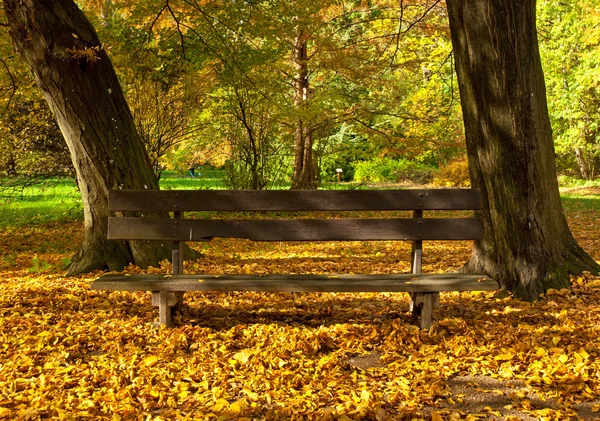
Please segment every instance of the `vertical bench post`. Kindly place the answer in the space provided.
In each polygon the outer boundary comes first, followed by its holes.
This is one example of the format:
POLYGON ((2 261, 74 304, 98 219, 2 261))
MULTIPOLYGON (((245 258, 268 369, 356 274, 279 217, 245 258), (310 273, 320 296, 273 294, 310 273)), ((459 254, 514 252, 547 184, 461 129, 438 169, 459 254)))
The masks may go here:
MULTIPOLYGON (((434 292, 430 293, 411 293, 409 310, 414 314, 420 317, 421 328, 428 329, 431 324, 433 316, 433 309, 439 306, 439 292, 434 292)), ((422 260, 423 240, 416 240, 412 241, 411 264, 411 273, 416 275, 422 273, 422 260)), ((413 218, 423 218, 423 210, 413 210, 413 218)))
MULTIPOLYGON (((172 275, 183 274, 183 242, 177 241, 173 241, 172 246, 172 275)), ((177 225, 182 217, 182 212, 174 212, 174 224, 177 225)))
MULTIPOLYGON (((420 274, 422 271, 422 240, 416 240, 412 241, 411 262, 411 274, 420 274)), ((422 293, 410 293, 410 301, 409 310, 414 314, 418 316, 420 313, 422 301, 422 293)), ((423 210, 414 210, 412 218, 423 218, 423 210)))
MULTIPOLYGON (((416 240, 412 241, 411 264, 411 274, 418 274, 422 273, 422 248, 423 240, 416 240)), ((423 210, 414 210, 413 213, 413 218, 423 218, 423 210)))
POLYGON ((439 297, 439 293, 423 293, 422 296, 421 312, 420 325, 421 329, 429 329, 431 325, 433 318, 433 309, 435 305, 436 296, 439 297))
MULTIPOLYGON (((184 274, 183 260, 184 262, 184 246, 185 242, 181 241, 174 241, 172 247, 172 275, 184 274)), ((179 292, 175 292, 174 295, 177 302, 173 308, 173 311, 181 312, 183 305, 183 300, 184 292, 183 291, 179 292)), ((183 212, 174 212, 174 218, 177 224, 183 216, 183 212)))
MULTIPOLYGON (((159 292, 153 292, 153 304, 157 302, 159 309, 159 325, 171 326, 172 316, 175 311, 180 311, 183 304, 183 299, 184 291, 175 292, 161 291, 159 292)), ((172 275, 183 274, 183 264, 184 242, 180 241, 173 241, 172 246, 172 275)), ((180 219, 182 218, 182 212, 176 211, 174 214, 174 224, 178 224, 180 219)))

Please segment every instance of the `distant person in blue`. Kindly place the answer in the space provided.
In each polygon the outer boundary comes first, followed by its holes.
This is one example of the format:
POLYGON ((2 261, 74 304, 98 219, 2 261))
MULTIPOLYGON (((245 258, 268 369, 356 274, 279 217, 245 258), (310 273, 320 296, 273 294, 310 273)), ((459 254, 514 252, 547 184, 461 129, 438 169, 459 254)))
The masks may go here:
POLYGON ((195 178, 195 168, 193 164, 189 169, 190 176, 193 178, 195 178))

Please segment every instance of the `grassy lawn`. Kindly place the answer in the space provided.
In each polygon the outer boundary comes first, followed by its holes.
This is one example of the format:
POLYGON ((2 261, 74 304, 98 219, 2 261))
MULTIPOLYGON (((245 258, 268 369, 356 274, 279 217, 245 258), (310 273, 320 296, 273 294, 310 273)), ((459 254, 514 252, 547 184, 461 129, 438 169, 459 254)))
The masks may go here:
MULTIPOLYGON (((74 179, 70 178, 52 178, 36 185, 20 189, 0 190, 0 229, 52 222, 66 222, 83 219, 82 201, 74 179)), ((162 189, 216 189, 225 188, 222 179, 222 173, 218 171, 208 171, 193 179, 186 174, 171 172, 165 172, 160 183, 162 189)))
POLYGON ((54 178, 34 186, 23 188, 22 190, 0 191, 0 229, 12 226, 20 226, 60 221, 65 222, 83 218, 81 198, 74 179, 68 178, 54 178))
POLYGON ((161 176, 160 183, 161 189, 171 190, 178 189, 225 189, 226 185, 224 181, 225 174, 222 170, 207 169, 197 172, 194 179, 186 172, 165 171, 161 176))
POLYGON ((590 211, 596 211, 600 210, 600 184, 596 187, 565 188, 561 189, 561 195, 564 211, 568 213, 569 212, 589 210, 590 211))

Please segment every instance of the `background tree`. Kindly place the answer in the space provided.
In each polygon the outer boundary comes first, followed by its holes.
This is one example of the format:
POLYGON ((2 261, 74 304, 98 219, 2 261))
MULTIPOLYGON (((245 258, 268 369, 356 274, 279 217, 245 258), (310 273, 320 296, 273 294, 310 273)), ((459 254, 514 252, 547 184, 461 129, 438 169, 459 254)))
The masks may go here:
POLYGON ((72 166, 69 153, 61 133, 47 104, 37 95, 25 96, 22 89, 18 89, 10 107, 5 111, 0 127, 0 171, 11 178, 9 182, 3 184, 10 184, 16 187, 22 187, 49 177, 59 175, 72 175, 72 166))
POLYGON ((196 83, 191 79, 193 75, 178 75, 172 79, 155 78, 152 74, 143 76, 138 72, 133 72, 134 74, 128 81, 125 94, 132 113, 136 128, 148 154, 157 179, 159 179, 165 167, 161 162, 163 157, 198 132, 199 126, 194 116, 200 112, 205 94, 205 90, 201 83, 196 83))
POLYGON ((484 238, 475 243, 472 256, 466 266, 466 270, 483 271, 499 281, 502 287, 514 292, 517 297, 532 300, 550 288, 569 287, 569 274, 578 274, 585 270, 598 271, 599 267, 577 244, 570 231, 563 213, 557 183, 553 142, 547 107, 544 81, 537 41, 535 0, 499 3, 491 0, 478 0, 467 3, 460 0, 447 0, 464 120, 470 171, 473 186, 482 189, 482 210, 478 212, 484 223, 484 238))
MULTIPOLYGON (((355 2, 346 3, 301 1, 292 3, 236 2, 236 8, 223 8, 211 2, 197 3, 170 3, 140 2, 128 12, 128 24, 151 36, 144 40, 144 46, 162 56, 177 53, 199 69, 212 69, 217 101, 207 107, 215 109, 225 92, 233 93, 240 87, 269 104, 271 119, 278 125, 278 143, 288 150, 287 164, 291 169, 293 187, 313 187, 320 170, 314 166, 321 158, 312 159, 314 151, 325 151, 327 142, 345 125, 350 125, 353 132, 369 138, 373 155, 382 154, 392 159, 403 158, 420 160, 436 166, 454 157, 463 141, 458 108, 453 100, 453 75, 445 11, 438 1, 393 2, 384 0, 367 4, 355 2), (439 144, 439 153, 422 152, 439 144), (413 112, 416 103, 422 109, 413 112)), ((227 143, 231 140, 218 135, 212 140, 227 143)), ((233 154, 243 152, 238 148, 224 148, 233 154)), ((243 156, 230 156, 234 162, 243 160, 243 156)), ((192 139, 191 144, 203 143, 201 139, 192 139)), ((130 39, 142 39, 134 35, 130 39)))
MULTIPOLYGON (((365 136, 378 148, 373 155, 384 160, 408 160, 435 168, 445 164, 464 153, 464 139, 462 119, 453 63, 452 48, 449 36, 447 11, 443 4, 435 2, 402 2, 399 10, 400 20, 386 20, 384 28, 376 33, 391 34, 389 38, 385 37, 377 48, 381 53, 379 61, 386 63, 386 67, 380 67, 377 82, 369 86, 369 92, 361 101, 362 105, 355 114, 353 120, 355 130, 365 136)), ((380 38, 373 34, 376 40, 380 38)))
POLYGON ((120 269, 131 262, 141 265, 155 264, 167 256, 167 247, 137 242, 128 244, 106 241, 107 216, 107 197, 109 189, 157 189, 158 185, 149 160, 140 139, 110 60, 91 25, 72 0, 36 0, 26 3, 14 0, 4 0, 4 7, 10 27, 10 34, 18 53, 29 67, 52 110, 69 148, 83 200, 84 216, 84 244, 79 254, 75 256, 69 269, 71 274, 98 269, 120 269))
MULTIPOLYGON (((153 26, 144 20, 149 17, 156 18, 153 11, 149 11, 142 7, 142 11, 137 11, 138 2, 134 3, 126 1, 117 3, 103 0, 83 0, 83 6, 86 16, 90 16, 99 33, 105 47, 109 51, 137 129, 150 158, 155 174, 158 179, 166 167, 164 157, 184 142, 194 136, 199 127, 196 117, 200 114, 213 80, 193 63, 178 54, 168 53, 174 48, 169 39, 153 39, 153 26)), ((186 165, 192 165, 191 159, 186 165)))
MULTIPOLYGON (((54 175, 66 175, 71 173, 72 168, 69 154, 59 129, 47 105, 36 86, 26 66, 16 57, 10 40, 8 23, 0 22, 0 176, 9 176, 0 180, 0 188, 6 195, 12 188, 21 189, 25 186, 54 175)), ((0 6, 0 12, 4 9, 0 6)))
POLYGON ((578 175, 584 179, 590 180, 600 175, 600 87, 598 81, 598 71, 600 52, 600 35, 597 29, 600 25, 600 0, 581 0, 566 2, 551 0, 541 0, 538 5, 538 20, 541 36, 541 54, 546 76, 550 114, 558 157, 558 167, 560 171, 578 175))

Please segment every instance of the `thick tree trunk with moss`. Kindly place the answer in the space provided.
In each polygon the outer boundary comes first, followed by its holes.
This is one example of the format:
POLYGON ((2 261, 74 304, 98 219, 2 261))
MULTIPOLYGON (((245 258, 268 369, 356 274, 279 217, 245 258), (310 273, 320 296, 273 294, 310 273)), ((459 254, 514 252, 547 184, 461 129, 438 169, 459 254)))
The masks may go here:
POLYGON ((569 275, 588 270, 595 272, 600 268, 580 247, 570 232, 562 209, 556 176, 554 148, 547 106, 544 79, 539 54, 535 21, 535 0, 512 1, 476 0, 466 2, 462 0, 447 0, 448 10, 463 112, 472 185, 481 189, 483 206, 479 214, 484 224, 484 238, 476 242, 470 259, 465 268, 469 271, 483 271, 499 281, 502 287, 515 293, 518 298, 533 300, 550 288, 569 287, 569 275))
POLYGON ((170 246, 153 243, 133 242, 129 244, 106 241, 108 190, 113 189, 159 189, 145 149, 138 135, 130 112, 111 63, 92 26, 72 0, 4 0, 4 9, 9 21, 11 37, 18 53, 31 69, 36 81, 53 111, 70 151, 83 201, 84 215, 84 241, 82 249, 73 259, 69 272, 73 274, 99 269, 119 270, 131 262, 141 266, 154 265, 169 256, 170 246))

